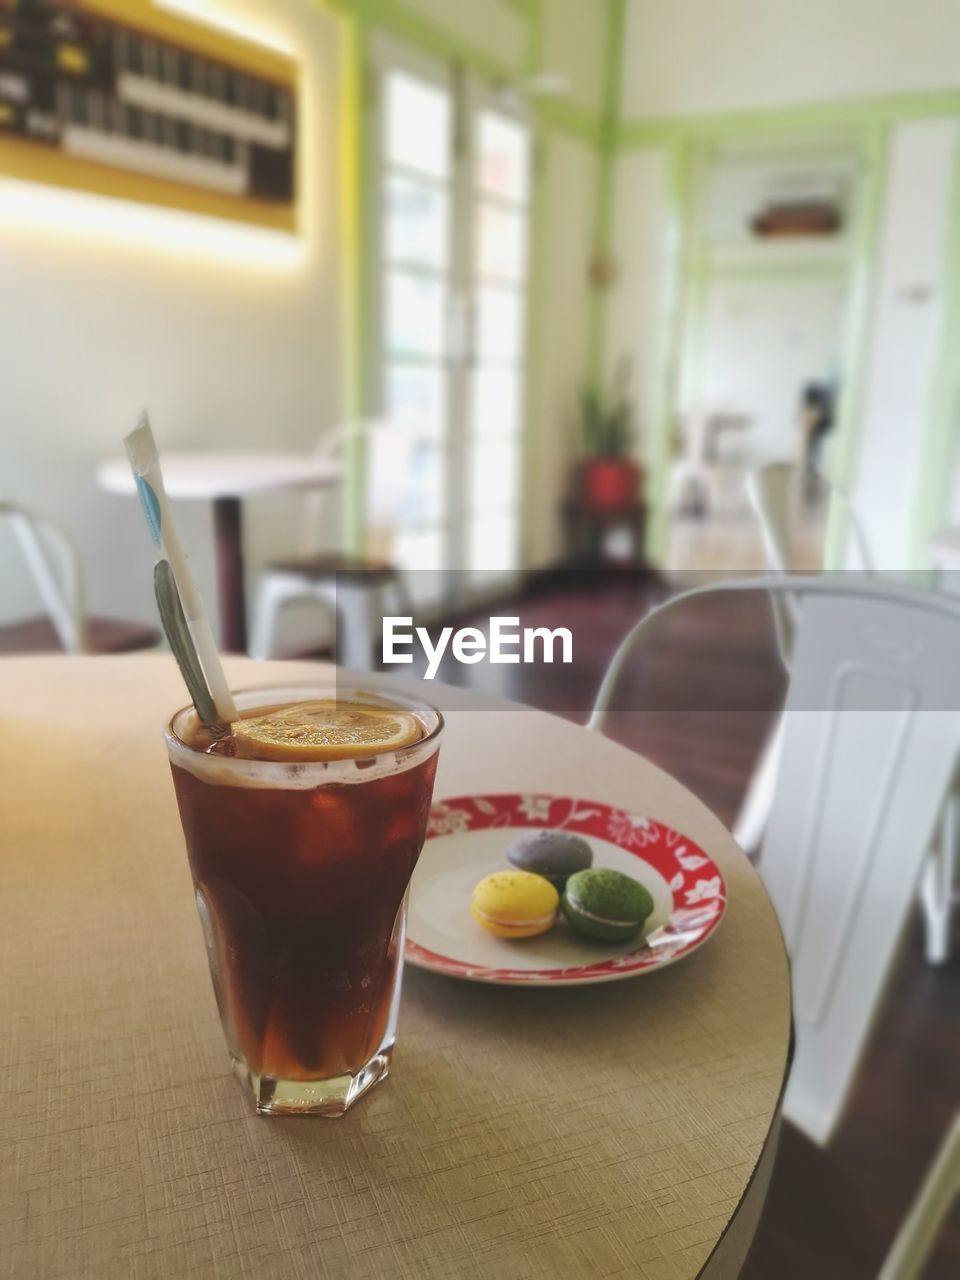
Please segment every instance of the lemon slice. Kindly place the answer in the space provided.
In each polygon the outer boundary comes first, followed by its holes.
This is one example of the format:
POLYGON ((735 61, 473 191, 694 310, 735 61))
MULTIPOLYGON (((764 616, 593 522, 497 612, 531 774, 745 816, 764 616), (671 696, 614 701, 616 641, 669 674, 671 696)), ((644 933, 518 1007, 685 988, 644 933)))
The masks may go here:
POLYGON ((231 728, 239 757, 275 761, 317 761, 371 756, 410 745, 424 735, 422 726, 415 716, 403 711, 366 704, 338 702, 333 699, 298 703, 274 709, 264 714, 233 721, 231 728))

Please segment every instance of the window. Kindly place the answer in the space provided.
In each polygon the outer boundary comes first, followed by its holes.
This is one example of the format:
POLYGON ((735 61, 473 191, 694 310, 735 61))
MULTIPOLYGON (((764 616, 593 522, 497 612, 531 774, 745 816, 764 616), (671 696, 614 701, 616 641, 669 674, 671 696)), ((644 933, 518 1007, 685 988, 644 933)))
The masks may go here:
POLYGON ((518 567, 526 320, 531 148, 529 128, 470 80, 457 78, 440 66, 416 65, 392 50, 378 60, 380 121, 378 261, 380 333, 377 363, 378 400, 386 416, 416 423, 426 438, 417 455, 416 501, 408 511, 394 551, 403 567, 469 569, 472 576, 518 567))

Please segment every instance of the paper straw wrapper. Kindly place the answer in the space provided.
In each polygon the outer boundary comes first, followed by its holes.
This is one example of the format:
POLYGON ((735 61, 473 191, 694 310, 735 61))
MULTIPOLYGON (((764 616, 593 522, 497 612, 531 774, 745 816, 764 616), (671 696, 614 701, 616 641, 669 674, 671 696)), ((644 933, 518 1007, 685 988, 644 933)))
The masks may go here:
POLYGON ((219 720, 226 725, 237 718, 237 710, 226 680, 221 661, 194 577, 173 520, 163 482, 159 456, 148 419, 144 412, 136 429, 125 438, 124 443, 153 540, 162 558, 168 561, 180 599, 186 623, 208 686, 219 720))

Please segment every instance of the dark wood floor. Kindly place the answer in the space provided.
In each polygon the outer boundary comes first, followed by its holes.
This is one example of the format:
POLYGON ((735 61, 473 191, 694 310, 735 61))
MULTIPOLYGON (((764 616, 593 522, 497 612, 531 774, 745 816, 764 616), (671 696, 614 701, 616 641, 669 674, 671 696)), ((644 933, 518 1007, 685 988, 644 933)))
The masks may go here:
MULTIPOLYGON (((788 1126, 784 1134, 768 1203, 744 1276, 749 1280, 864 1280, 873 1276, 960 1100, 960 966, 955 958, 947 969, 932 970, 923 963, 918 926, 907 941, 849 1113, 829 1150, 821 1151, 788 1126)), ((773 643, 769 605, 759 597, 688 603, 658 622, 638 661, 624 675, 606 731, 676 775, 730 825, 785 683, 773 643)), ((592 703, 607 662, 621 636, 663 590, 653 579, 602 575, 591 579, 560 576, 527 598, 495 611, 519 615, 523 626, 567 626, 573 630, 575 662, 571 667, 502 667, 478 677, 479 668, 445 667, 441 678, 462 683, 468 678, 502 694, 583 722, 592 703)), ((960 1277, 960 1215, 951 1220, 927 1274, 930 1280, 960 1277)))

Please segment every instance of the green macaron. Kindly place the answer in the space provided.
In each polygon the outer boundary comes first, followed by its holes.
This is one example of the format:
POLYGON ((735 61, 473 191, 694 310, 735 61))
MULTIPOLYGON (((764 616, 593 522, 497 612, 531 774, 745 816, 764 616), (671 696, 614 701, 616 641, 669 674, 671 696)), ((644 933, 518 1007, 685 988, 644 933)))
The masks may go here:
POLYGON ((637 933, 654 908, 652 896, 645 886, 628 876, 612 869, 599 868, 580 871, 568 878, 561 901, 561 909, 565 917, 576 930, 588 937, 611 942, 628 939, 637 933))

